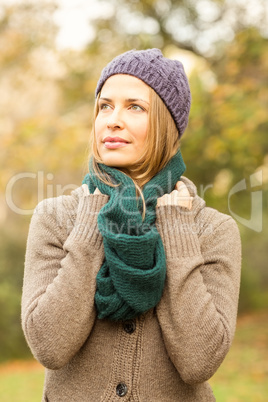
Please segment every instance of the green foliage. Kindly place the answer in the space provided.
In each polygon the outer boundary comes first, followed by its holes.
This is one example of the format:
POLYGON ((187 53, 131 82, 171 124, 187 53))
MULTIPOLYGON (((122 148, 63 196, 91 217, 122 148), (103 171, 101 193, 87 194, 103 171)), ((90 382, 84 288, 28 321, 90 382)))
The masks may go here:
POLYGON ((231 2, 224 0, 177 0, 173 1, 157 0, 110 0, 108 17, 104 11, 101 17, 92 22, 96 33, 96 38, 93 45, 101 50, 101 55, 108 55, 112 50, 114 55, 131 48, 141 49, 152 47, 165 48, 172 44, 178 47, 206 57, 214 57, 224 52, 226 42, 233 38, 237 32, 252 26, 265 32, 267 23, 267 11, 265 0, 255 0, 258 17, 252 18, 251 8, 240 2, 231 2))
POLYGON ((12 235, 11 237, 7 231, 0 236, 0 309, 1 313, 0 322, 0 361, 12 358, 16 358, 29 356, 29 351, 26 345, 22 331, 20 321, 20 307, 24 260, 25 248, 25 243, 24 238, 17 238, 12 235))
POLYGON ((268 91, 266 84, 268 77, 268 64, 267 39, 262 38, 256 30, 251 29, 240 33, 233 42, 226 50, 224 57, 218 62, 210 65, 210 76, 205 75, 203 71, 197 69, 191 77, 193 97, 193 105, 191 111, 189 128, 183 140, 184 155, 195 162, 189 167, 190 175, 199 180, 214 182, 217 174, 223 169, 228 169, 231 175, 230 185, 234 184, 242 178, 246 177, 264 163, 264 159, 268 153, 268 144, 266 136, 268 129, 267 113, 268 91), (208 80, 212 77, 216 81, 209 86, 208 80), (254 51, 252 56, 252 47, 254 51))
MULTIPOLYGON (((263 230, 259 234, 240 224, 243 246, 243 263, 240 304, 240 312, 262 308, 268 305, 267 249, 268 173, 267 109, 268 99, 268 56, 267 37, 261 36, 263 21, 258 26, 252 20, 248 28, 245 23, 246 10, 236 13, 235 3, 227 7, 225 0, 213 1, 221 11, 217 19, 205 22, 200 11, 200 1, 120 1, 109 2, 113 12, 93 21, 97 36, 85 49, 77 51, 69 50, 59 51, 55 46, 56 27, 53 21, 54 4, 20 5, 3 9, 0 19, 0 158, 1 165, 0 188, 4 195, 8 183, 15 174, 26 172, 34 173, 37 177, 18 180, 12 189, 12 201, 23 210, 31 210, 41 199, 69 192, 64 186, 72 184, 72 188, 80 184, 86 169, 89 139, 92 121, 95 86, 102 67, 115 55, 130 48, 159 47, 170 57, 186 49, 195 62, 190 78, 193 99, 189 125, 182 139, 182 152, 187 165, 187 176, 197 184, 198 192, 209 205, 229 214, 228 195, 235 184, 246 178, 247 189, 232 196, 229 207, 240 216, 249 219, 251 208, 251 191, 249 177, 257 170, 263 170, 263 185, 252 190, 263 190, 263 230), (198 40, 220 21, 228 29, 228 21, 223 19, 230 11, 238 20, 231 29, 234 35, 234 40, 227 45, 224 39, 216 41, 209 52, 198 45, 198 40)), ((30 216, 22 216, 12 211, 1 194, 0 227, 0 360, 29 355, 20 326, 20 304, 25 246, 30 216)), ((256 0, 261 8, 264 3, 260 0, 256 0)))
POLYGON ((255 233, 254 235, 244 228, 241 228, 243 243, 243 265, 241 285, 239 312, 245 312, 251 310, 260 310, 268 306, 268 281, 267 258, 268 219, 268 217, 266 213, 263 218, 263 228, 261 233, 255 233))

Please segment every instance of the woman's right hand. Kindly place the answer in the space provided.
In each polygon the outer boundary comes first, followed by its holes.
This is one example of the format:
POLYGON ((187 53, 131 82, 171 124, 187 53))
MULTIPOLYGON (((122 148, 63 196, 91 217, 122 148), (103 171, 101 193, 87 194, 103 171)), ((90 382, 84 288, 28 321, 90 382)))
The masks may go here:
MULTIPOLYGON (((84 192, 84 196, 89 195, 90 195, 89 189, 87 184, 83 184, 82 187, 84 192)), ((98 195, 102 194, 98 188, 96 186, 96 188, 93 194, 96 195, 98 195)))

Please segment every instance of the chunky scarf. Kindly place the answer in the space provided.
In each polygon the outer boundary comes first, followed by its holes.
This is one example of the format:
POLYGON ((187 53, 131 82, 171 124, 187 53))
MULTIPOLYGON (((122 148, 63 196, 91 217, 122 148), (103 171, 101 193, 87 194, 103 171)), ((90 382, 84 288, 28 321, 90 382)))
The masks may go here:
POLYGON ((97 286, 95 296, 95 303, 99 319, 106 318, 113 320, 124 320, 133 318, 155 306, 160 301, 164 287, 166 272, 166 263, 163 243, 155 225, 156 214, 155 210, 158 197, 171 192, 185 170, 185 165, 179 150, 165 167, 154 176, 143 188, 146 210, 145 219, 142 218, 142 199, 137 199, 135 186, 131 178, 117 169, 101 164, 99 166, 102 172, 109 175, 116 187, 108 186, 94 174, 91 162, 89 172, 82 181, 88 185, 90 193, 94 192, 97 186, 100 192, 109 196, 109 201, 100 211, 98 215, 98 228, 103 237, 105 259, 97 275, 97 286))

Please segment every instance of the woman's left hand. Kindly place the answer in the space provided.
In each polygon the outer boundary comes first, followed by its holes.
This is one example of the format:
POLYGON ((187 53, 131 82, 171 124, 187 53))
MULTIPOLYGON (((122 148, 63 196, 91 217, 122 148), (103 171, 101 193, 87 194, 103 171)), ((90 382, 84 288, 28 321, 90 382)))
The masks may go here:
POLYGON ((193 209, 192 208, 192 201, 193 197, 191 197, 189 192, 186 186, 182 181, 178 181, 175 186, 175 189, 169 194, 165 194, 157 200, 157 206, 170 205, 177 205, 186 208, 189 210, 193 209))

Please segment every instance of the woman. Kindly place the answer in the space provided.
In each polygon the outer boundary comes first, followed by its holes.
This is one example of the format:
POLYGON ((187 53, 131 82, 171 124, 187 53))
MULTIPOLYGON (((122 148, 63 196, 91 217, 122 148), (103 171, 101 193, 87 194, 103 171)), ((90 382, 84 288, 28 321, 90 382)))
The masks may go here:
POLYGON ((185 167, 179 148, 179 140, 187 125, 190 106, 190 90, 181 62, 165 59, 159 49, 149 49, 144 51, 129 51, 119 56, 104 68, 97 86, 92 151, 89 170, 81 186, 70 195, 47 200, 38 205, 32 219, 28 238, 22 304, 22 323, 26 339, 34 355, 46 368, 43 401, 162 401, 215 401, 212 390, 206 381, 214 374, 229 350, 235 330, 240 278, 240 239, 237 227, 232 218, 206 206, 204 201, 197 195, 194 183, 182 176, 185 167))

